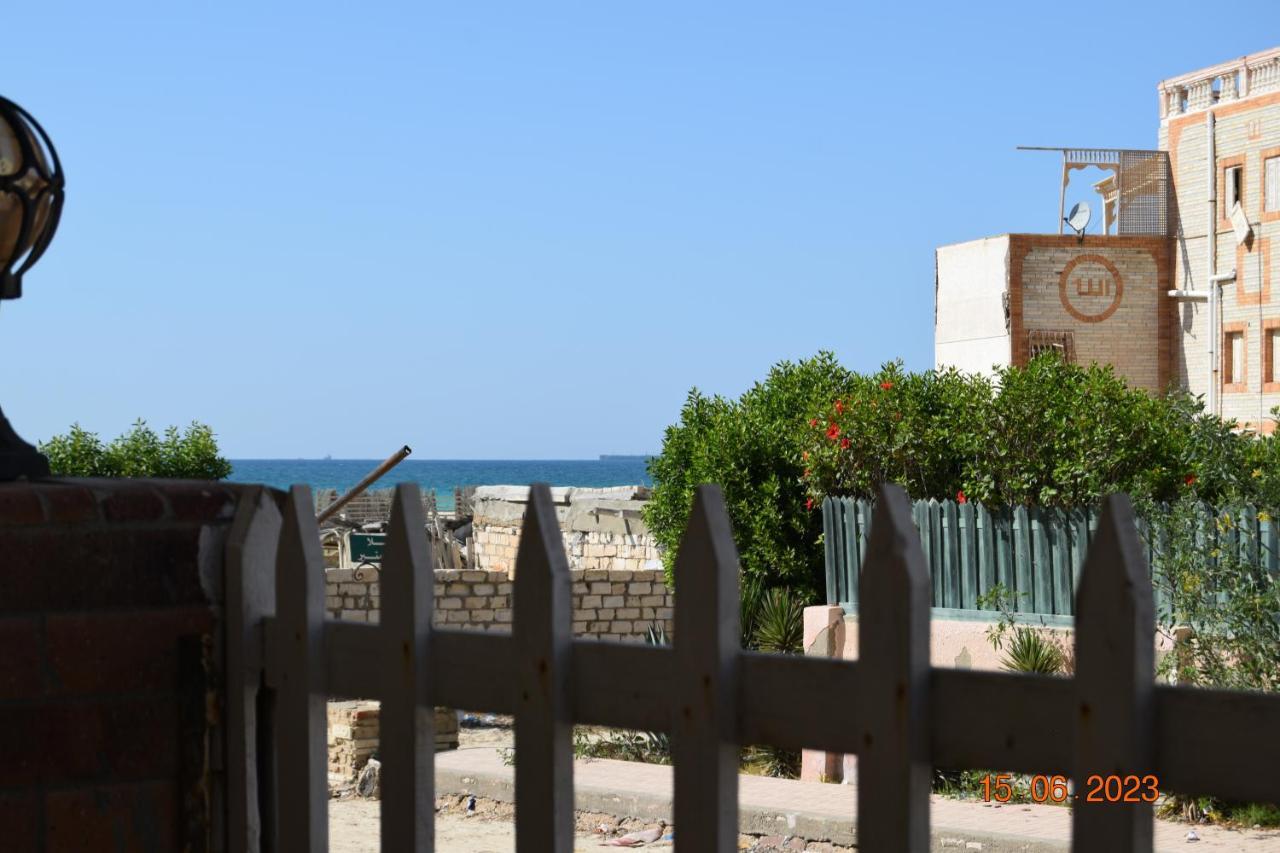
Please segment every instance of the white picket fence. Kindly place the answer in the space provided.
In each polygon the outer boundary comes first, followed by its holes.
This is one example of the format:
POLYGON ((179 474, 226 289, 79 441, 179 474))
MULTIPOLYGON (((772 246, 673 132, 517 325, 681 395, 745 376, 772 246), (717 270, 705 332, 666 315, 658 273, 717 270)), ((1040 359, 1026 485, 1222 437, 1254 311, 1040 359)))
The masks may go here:
MULTIPOLYGON (((629 645, 572 639, 569 572, 548 488, 534 486, 516 564, 513 634, 508 636, 433 628, 433 581, 416 486, 400 485, 397 492, 382 574, 382 619, 379 625, 326 621, 321 555, 310 494, 295 486, 282 513, 265 490, 239 513, 231 536, 228 582, 228 830, 233 851, 283 850, 316 853, 327 850, 326 697, 381 699, 382 850, 419 852, 433 850, 433 705, 515 714, 517 850, 567 853, 573 846, 573 723, 670 732, 674 759, 674 819, 678 848, 686 853, 727 853, 737 848, 738 744, 764 744, 858 754, 859 783, 855 825, 860 849, 873 852, 928 850, 931 766, 1065 774, 1081 785, 1089 774, 1157 775, 1161 789, 1248 801, 1280 802, 1280 696, 1158 686, 1154 679, 1152 590, 1127 498, 1110 498, 1084 567, 1077 600, 1077 674, 1071 679, 929 667, 930 584, 907 496, 895 486, 883 489, 861 584, 858 661, 757 654, 739 649, 737 556, 720 492, 715 486, 700 487, 679 555, 673 647, 629 645)), ((1076 804, 1072 810, 1074 851, 1151 851, 1153 818, 1150 803, 1076 804)))

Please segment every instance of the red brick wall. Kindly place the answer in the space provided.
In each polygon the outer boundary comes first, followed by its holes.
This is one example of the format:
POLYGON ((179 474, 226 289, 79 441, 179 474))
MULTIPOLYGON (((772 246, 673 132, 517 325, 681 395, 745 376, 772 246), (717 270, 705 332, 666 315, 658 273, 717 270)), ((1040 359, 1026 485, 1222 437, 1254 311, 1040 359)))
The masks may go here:
POLYGON ((9 853, 28 851, 204 851, 220 827, 217 730, 223 546, 238 498, 245 488, 218 483, 138 481, 68 480, 38 484, 0 484, 0 848, 9 853))

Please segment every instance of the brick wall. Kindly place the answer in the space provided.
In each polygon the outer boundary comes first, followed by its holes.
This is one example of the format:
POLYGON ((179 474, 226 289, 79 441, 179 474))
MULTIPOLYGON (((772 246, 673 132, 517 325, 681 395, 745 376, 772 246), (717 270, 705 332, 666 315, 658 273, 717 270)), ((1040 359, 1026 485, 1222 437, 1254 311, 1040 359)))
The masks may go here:
POLYGON ((1106 236, 1086 237, 1082 243, 1075 236, 1011 234, 1010 273, 1011 332, 1014 364, 1024 364, 1029 357, 1028 333, 1032 331, 1070 331, 1078 364, 1109 363, 1134 386, 1157 392, 1163 391, 1168 381, 1171 344, 1176 309, 1167 295, 1171 280, 1170 241, 1164 238, 1106 236), (1103 292, 1082 295, 1092 284, 1103 292))
MULTIPOLYGON (((573 628, 576 636, 616 640, 641 640, 648 627, 657 624, 672 633, 673 600, 660 569, 624 570, 589 569, 571 571, 574 614, 573 628)), ((505 571, 449 570, 435 572, 435 626, 473 630, 510 631, 512 616, 513 582, 505 571)), ((349 621, 378 622, 381 594, 376 569, 368 567, 360 569, 326 569, 326 609, 330 617, 349 621)))
MULTIPOLYGON (((330 785, 345 785, 354 782, 371 757, 377 753, 380 727, 380 702, 355 700, 327 703, 328 774, 330 785)), ((457 712, 450 709, 436 708, 434 716, 435 751, 457 749, 459 740, 459 729, 457 712)))
MULTIPOLYGON (((1246 424, 1267 423, 1271 407, 1280 404, 1280 386, 1264 384, 1267 351, 1264 345, 1269 324, 1280 322, 1280 298, 1276 293, 1280 278, 1280 252, 1272 249, 1280 238, 1280 214, 1264 210, 1263 167, 1265 158, 1280 155, 1280 93, 1273 92, 1215 105, 1215 191, 1218 211, 1213 236, 1218 274, 1237 271, 1237 281, 1225 283, 1221 290, 1221 324, 1237 326, 1244 334, 1244 384, 1240 389, 1221 393, 1221 414, 1246 424), (1242 250, 1225 215, 1222 167, 1226 162, 1243 165, 1243 207, 1254 231, 1254 239, 1242 250)), ((1165 119, 1160 126, 1160 147, 1169 150, 1180 222, 1174 280, 1177 289, 1207 291, 1207 255, 1209 246, 1206 113, 1200 111, 1165 119)), ((1171 358, 1173 374, 1195 394, 1205 394, 1209 386, 1208 336, 1210 325, 1206 302, 1184 302, 1177 308, 1179 335, 1171 358)))
MULTIPOLYGON (((575 570, 639 571, 661 569, 660 556, 656 540, 649 532, 640 514, 648 494, 644 487, 619 487, 602 489, 553 488, 551 492, 570 567, 575 570)), ((512 574, 528 497, 528 487, 491 486, 477 488, 473 503, 474 568, 512 574)))
POLYGON ((203 851, 217 841, 220 778, 212 756, 217 754, 215 690, 220 681, 223 545, 242 487, 215 483, 67 480, 40 484, 0 483, 0 716, 0 751, 5 771, 0 780, 0 847, 4 851, 173 850, 203 851))

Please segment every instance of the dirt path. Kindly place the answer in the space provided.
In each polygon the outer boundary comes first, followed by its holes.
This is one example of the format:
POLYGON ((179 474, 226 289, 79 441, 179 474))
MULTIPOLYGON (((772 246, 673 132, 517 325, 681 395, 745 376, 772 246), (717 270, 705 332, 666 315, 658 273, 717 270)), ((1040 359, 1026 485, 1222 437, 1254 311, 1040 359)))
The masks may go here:
MULTIPOLYGON (((515 850, 514 825, 510 820, 489 820, 479 817, 468 818, 452 814, 438 814, 436 818, 436 848, 449 853, 511 853, 515 850)), ((330 853, 379 853, 379 802, 361 799, 329 801, 330 853)), ((590 835, 578 835, 574 851, 600 851, 600 839, 590 835)))

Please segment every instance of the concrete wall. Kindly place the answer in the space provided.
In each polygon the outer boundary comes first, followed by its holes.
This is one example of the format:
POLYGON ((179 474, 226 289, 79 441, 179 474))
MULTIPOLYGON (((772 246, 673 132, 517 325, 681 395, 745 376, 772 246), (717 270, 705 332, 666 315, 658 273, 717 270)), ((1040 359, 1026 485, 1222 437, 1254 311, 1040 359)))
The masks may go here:
MULTIPOLYGON (((612 640, 643 641, 646 630, 655 624, 671 634, 673 627, 673 598, 665 583, 662 571, 653 569, 632 571, 593 569, 572 571, 573 629, 576 636, 612 640)), ((505 571, 449 570, 435 572, 434 599, 435 607, 433 623, 438 627, 506 632, 511 630, 514 582, 505 571)), ((376 569, 368 567, 361 569, 326 569, 326 611, 332 619, 361 622, 378 622, 380 614, 380 587, 376 569)))
MULTIPOLYGON (((641 510, 649 492, 643 487, 628 486, 607 489, 555 488, 551 489, 570 567, 575 570, 648 571, 661 569, 657 543, 641 519, 641 510)), ((516 486, 487 486, 476 489, 473 505, 474 569, 513 573, 521 527, 527 507, 528 488, 516 486)))
POLYGON ((1009 365, 1011 356, 1010 333, 1006 324, 1004 302, 1008 287, 1009 241, 1008 234, 937 248, 936 253, 935 311, 935 367, 953 367, 968 373, 991 374, 993 365, 1009 365))

